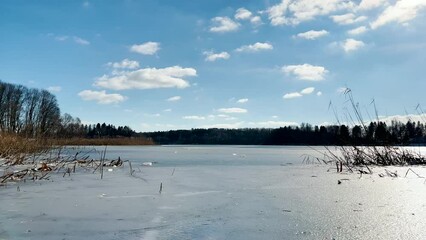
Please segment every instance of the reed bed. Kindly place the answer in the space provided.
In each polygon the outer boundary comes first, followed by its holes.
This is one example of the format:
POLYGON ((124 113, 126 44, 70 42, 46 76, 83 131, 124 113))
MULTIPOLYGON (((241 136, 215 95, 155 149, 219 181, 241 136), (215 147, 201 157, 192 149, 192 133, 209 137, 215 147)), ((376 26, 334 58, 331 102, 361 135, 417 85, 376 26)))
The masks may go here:
POLYGON ((90 148, 68 147, 58 146, 57 142, 46 140, 31 140, 14 136, 5 136, 0 139, 0 186, 4 186, 13 182, 21 182, 32 181, 49 180, 52 174, 62 175, 64 177, 80 172, 90 172, 94 173, 99 172, 101 180, 103 178, 104 172, 104 167, 122 167, 124 163, 128 163, 130 170, 130 175, 133 174, 130 161, 126 160, 124 162, 121 158, 110 160, 106 159, 107 146, 103 151, 99 151, 94 148, 90 148), (93 159, 92 156, 99 156, 99 159, 93 159))
MULTIPOLYGON (((399 166, 422 165, 426 165, 426 157, 419 152, 400 146, 394 146, 382 143, 376 143, 381 146, 371 145, 361 146, 351 143, 346 143, 343 145, 332 147, 324 145, 325 151, 320 151, 323 157, 316 157, 306 156, 304 160, 306 162, 310 162, 315 161, 328 164, 335 164, 338 172, 342 172, 344 167, 349 172, 355 172, 363 174, 372 174, 371 166, 399 166)), ((344 94, 350 107, 349 108, 345 107, 346 110, 345 115, 353 125, 359 125, 365 131, 367 131, 367 123, 364 119, 358 103, 354 100, 351 89, 346 89, 344 94), (348 109, 351 109, 351 113, 348 109)), ((374 113, 378 122, 379 122, 379 118, 377 109, 373 99, 372 104, 374 108, 374 113)), ((338 123, 340 124, 340 121, 334 108, 332 108, 338 123)), ((386 171, 388 176, 395 177, 395 174, 388 171, 386 171)))

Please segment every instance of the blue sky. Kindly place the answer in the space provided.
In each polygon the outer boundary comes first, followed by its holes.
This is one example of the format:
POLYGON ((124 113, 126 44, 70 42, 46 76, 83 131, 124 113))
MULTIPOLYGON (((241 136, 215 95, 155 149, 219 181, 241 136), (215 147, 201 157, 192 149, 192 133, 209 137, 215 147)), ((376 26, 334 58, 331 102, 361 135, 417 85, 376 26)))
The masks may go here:
POLYGON ((346 104, 342 89, 349 87, 362 108, 372 110, 370 102, 374 99, 381 116, 385 117, 415 113, 416 105, 426 106, 425 92, 426 40, 426 0, 329 0, 301 0, 229 1, 221 0, 189 1, 156 0, 90 1, 45 1, 3 0, 0 4, 0 80, 30 87, 48 89, 57 96, 62 112, 78 117, 85 123, 107 122, 117 125, 127 125, 138 131, 146 131, 208 127, 275 127, 306 122, 314 124, 335 123, 335 116, 328 108, 331 100, 340 117, 344 118, 346 104))

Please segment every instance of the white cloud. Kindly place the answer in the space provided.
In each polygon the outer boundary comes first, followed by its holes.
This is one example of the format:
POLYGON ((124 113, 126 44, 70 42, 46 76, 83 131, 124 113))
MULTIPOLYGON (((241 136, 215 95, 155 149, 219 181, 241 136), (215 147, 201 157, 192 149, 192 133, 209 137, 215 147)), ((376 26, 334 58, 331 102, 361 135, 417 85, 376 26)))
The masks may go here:
POLYGON ((181 97, 179 96, 175 96, 171 97, 165 100, 171 102, 182 100, 181 99, 181 97))
POLYGON ((216 17, 211 20, 213 24, 213 25, 210 29, 211 32, 215 32, 220 33, 235 31, 239 29, 240 24, 234 21, 228 17, 216 17))
POLYGON ((349 0, 326 0, 328 1, 320 0, 283 0, 278 4, 273 6, 266 10, 271 23, 273 26, 284 25, 297 25, 302 22, 312 20, 316 18, 314 17, 327 15, 331 13, 343 10, 352 10, 355 6, 353 2, 349 0))
POLYGON ((303 95, 307 95, 312 94, 315 90, 315 88, 313 87, 310 87, 303 89, 299 92, 294 92, 285 94, 283 97, 283 99, 288 99, 299 98, 303 96, 303 95))
POLYGON ((206 51, 202 54, 206 56, 205 61, 209 61, 211 62, 215 61, 219 59, 223 59, 225 60, 230 58, 230 54, 224 51, 224 52, 219 53, 215 53, 211 51, 206 51))
POLYGON ((288 93, 283 96, 283 99, 290 99, 302 97, 303 95, 298 92, 294 92, 292 93, 288 93))
POLYGON ((74 36, 73 39, 75 43, 82 45, 89 45, 90 43, 90 42, 86 40, 76 36, 74 36))
POLYGON ((341 45, 343 49, 345 52, 349 52, 357 50, 365 46, 364 42, 353 39, 346 39, 341 45))
POLYGON ((322 92, 320 91, 319 91, 315 94, 318 96, 322 96, 322 92))
POLYGON ((250 21, 254 26, 258 26, 262 24, 262 20, 260 16, 255 16, 251 18, 250 21))
POLYGON ((85 90, 78 93, 78 94, 83 100, 88 101, 95 101, 101 104, 110 104, 119 103, 124 101, 128 98, 119 94, 107 94, 104 90, 102 91, 97 91, 85 90))
POLYGON ((315 90, 315 88, 313 87, 309 87, 307 88, 306 88, 300 91, 301 94, 308 95, 314 92, 315 90))
POLYGON ((348 34, 353 35, 358 35, 366 32, 367 31, 369 30, 364 26, 359 26, 361 27, 358 27, 348 31, 348 34))
POLYGON ((249 99, 245 98, 243 98, 238 100, 237 99, 237 103, 244 103, 248 102, 249 99))
POLYGON ((366 20, 367 18, 366 16, 362 16, 356 17, 355 14, 351 13, 346 13, 348 14, 340 15, 335 15, 330 17, 334 20, 333 21, 341 25, 347 25, 356 23, 361 22, 366 20))
POLYGON ((297 37, 312 40, 314 40, 321 37, 325 36, 329 34, 329 32, 325 30, 315 31, 316 30, 311 30, 306 32, 297 34, 297 37))
POLYGON ((245 113, 249 112, 245 109, 241 108, 221 108, 217 110, 218 112, 225 113, 245 113))
POLYGON ((158 51, 160 50, 160 43, 156 42, 147 42, 142 44, 136 45, 136 44, 131 46, 130 49, 131 52, 133 52, 145 55, 153 55, 158 51))
POLYGON ((235 14, 234 17, 237 20, 249 20, 254 26, 258 26, 262 24, 262 21, 260 16, 255 16, 248 10, 244 8, 241 8, 237 9, 235 14))
POLYGON ((282 67, 282 71, 287 74, 291 74, 295 75, 298 79, 302 80, 317 81, 324 80, 324 76, 329 72, 324 67, 320 66, 315 66, 308 64, 305 64, 301 65, 290 65, 284 66, 282 67))
POLYGON ((199 126, 199 128, 206 128, 204 129, 211 128, 228 129, 232 129, 241 128, 241 127, 244 122, 238 122, 234 123, 221 123, 217 124, 205 125, 199 126))
POLYGON ((236 49, 237 52, 256 52, 266 50, 272 50, 273 48, 273 46, 272 45, 268 43, 264 43, 256 42, 256 43, 251 45, 247 45, 241 46, 242 47, 236 49))
POLYGON ((299 124, 295 122, 279 121, 263 121, 259 122, 250 122, 249 125, 253 126, 251 127, 262 128, 277 128, 287 126, 298 126, 299 124))
POLYGON ((160 68, 148 68, 136 70, 135 71, 123 72, 114 75, 105 75, 97 79, 94 85, 100 87, 117 90, 136 89, 143 89, 166 88, 185 88, 190 86, 188 82, 182 78, 186 77, 197 76, 195 69, 191 68, 183 68, 179 66, 172 66, 174 67, 160 68))
POLYGON ((426 114, 409 114, 405 115, 396 115, 384 117, 380 117, 379 120, 385 122, 390 125, 392 122, 393 121, 398 121, 404 123, 409 122, 407 121, 418 122, 418 121, 423 123, 426 118, 426 114))
POLYGON ((269 18, 272 25, 275 26, 282 25, 286 25, 290 24, 289 18, 288 20, 285 15, 286 15, 290 1, 288 0, 282 0, 281 3, 278 4, 273 6, 266 10, 266 11, 268 14, 268 18, 269 18))
POLYGON ((235 19, 240 20, 247 20, 251 18, 252 14, 250 11, 244 8, 240 8, 236 10, 236 14, 234 16, 235 19))
POLYGON ((389 2, 386 0, 362 0, 358 7, 358 10, 369 10, 383 6, 387 4, 389 2))
POLYGON ((60 92, 62 89, 60 86, 51 86, 47 88, 48 91, 54 93, 60 92))
POLYGON ((139 62, 127 59, 125 59, 120 62, 111 62, 107 63, 108 66, 119 69, 134 69, 139 67, 139 62))
POLYGON ((223 114, 219 114, 215 116, 216 115, 213 115, 209 116, 213 118, 217 117, 222 118, 229 121, 230 120, 236 120, 237 118, 229 116, 230 115, 223 114))
POLYGON ((183 119, 188 120, 205 120, 205 117, 201 116, 197 116, 193 115, 191 116, 186 116, 182 117, 183 119))
POLYGON ((372 29, 375 29, 382 26, 392 22, 396 22, 400 24, 404 24, 408 22, 417 17, 418 12, 422 10, 426 7, 426 0, 400 0, 396 1, 395 5, 389 6, 385 9, 375 21, 370 24, 372 29))
POLYGON ((164 109, 163 112, 171 112, 173 110, 171 109, 164 109))

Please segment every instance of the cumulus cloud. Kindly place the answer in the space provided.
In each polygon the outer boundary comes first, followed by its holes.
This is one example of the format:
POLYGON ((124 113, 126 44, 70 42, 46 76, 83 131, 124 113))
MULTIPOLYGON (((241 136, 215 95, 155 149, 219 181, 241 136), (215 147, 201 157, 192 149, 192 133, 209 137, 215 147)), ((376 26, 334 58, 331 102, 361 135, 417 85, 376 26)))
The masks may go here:
POLYGON ((139 68, 139 62, 127 59, 125 59, 120 62, 111 62, 107 63, 107 65, 113 68, 122 69, 132 69, 139 68))
POLYGON ((249 112, 245 109, 241 108, 221 108, 216 111, 223 113, 229 113, 227 114, 234 113, 245 113, 249 112))
POLYGON ((256 43, 251 45, 247 45, 241 46, 242 47, 236 49, 237 52, 257 52, 267 50, 272 50, 273 48, 273 46, 271 44, 267 43, 256 42, 256 43))
POLYGON ((282 71, 287 74, 291 74, 295 76, 297 78, 301 80, 315 81, 319 81, 324 80, 324 76, 328 73, 328 70, 321 66, 315 66, 308 64, 304 64, 302 65, 290 65, 284 66, 282 67, 282 71))
POLYGON ((303 96, 301 93, 297 92, 291 92, 293 93, 288 93, 283 96, 283 99, 290 99, 299 98, 303 96))
POLYGON ((377 19, 370 24, 372 29, 375 29, 390 23, 395 22, 401 24, 407 23, 417 17, 419 11, 423 10, 426 6, 426 0, 400 0, 395 3, 395 5, 389 6, 379 15, 377 19))
POLYGON ((322 92, 320 91, 319 91, 315 94, 318 96, 322 96, 322 92))
POLYGON ((260 16, 254 16, 253 13, 248 10, 244 8, 240 8, 238 9, 237 9, 235 14, 234 17, 237 20, 247 20, 251 22, 254 26, 257 26, 262 24, 262 20, 261 20, 260 16))
POLYGON ((299 23, 315 19, 318 16, 322 16, 327 15, 334 12, 345 10, 352 10, 355 6, 353 2, 349 0, 330 0, 326 1, 322 0, 282 0, 281 3, 275 5, 267 9, 266 12, 270 21, 272 26, 287 25, 298 25, 299 23))
POLYGON ((358 7, 358 10, 369 10, 383 6, 387 4, 389 2, 386 0, 362 0, 358 7))
POLYGON ((171 97, 167 99, 166 100, 166 101, 173 102, 181 100, 181 97, 179 96, 174 96, 172 97, 171 97))
POLYGON ((310 87, 306 88, 300 91, 301 94, 307 95, 313 93, 315 89, 314 87, 310 87))
POLYGON ((368 30, 365 26, 361 26, 359 27, 358 27, 348 31, 348 34, 353 35, 357 35, 367 32, 368 30))
POLYGON ((359 49, 365 46, 365 44, 364 42, 353 39, 346 39, 341 45, 344 51, 347 52, 351 52, 359 49))
POLYGON ((244 103, 248 102, 249 99, 245 98, 243 98, 238 100, 237 99, 237 103, 244 103))
POLYGON ((303 96, 304 95, 308 95, 312 94, 315 90, 315 88, 313 87, 310 87, 303 89, 299 92, 294 92, 285 94, 283 97, 283 99, 288 99, 299 98, 303 96))
POLYGON ((230 54, 224 51, 224 52, 219 53, 215 53, 212 51, 206 51, 202 54, 206 56, 205 61, 209 61, 211 62, 215 61, 219 59, 223 59, 225 60, 230 58, 230 54))
POLYGON ((361 22, 366 20, 367 18, 366 16, 362 16, 356 17, 355 14, 351 13, 346 13, 348 14, 339 15, 335 15, 331 16, 332 20, 336 23, 342 25, 347 25, 356 23, 361 22))
POLYGON ((263 23, 261 17, 259 16, 255 16, 251 18, 250 21, 254 26, 258 26, 262 24, 263 23))
POLYGON ((144 55, 153 55, 158 51, 160 50, 160 43, 156 42, 147 42, 142 44, 136 45, 138 44, 133 45, 130 47, 130 51, 144 55))
POLYGON ((126 97, 119 94, 107 94, 104 90, 102 91, 85 90, 78 93, 78 97, 79 95, 83 100, 88 101, 95 101, 99 103, 100 104, 113 104, 122 102, 126 100, 127 99, 126 97))
POLYGON ((252 13, 248 10, 244 8, 240 8, 238 9, 237 9, 235 14, 234 17, 235 19, 240 20, 248 20, 252 17, 252 13))
POLYGON ((183 68, 179 66, 172 66, 174 67, 158 68, 148 68, 140 69, 133 71, 126 71, 111 75, 105 75, 97 79, 94 85, 100 87, 104 88, 117 90, 136 89, 144 89, 167 88, 185 88, 191 86, 183 77, 188 77, 197 76, 195 69, 191 68, 183 68))
POLYGON ((316 30, 311 30, 306 32, 297 34, 297 37, 312 40, 314 40, 321 37, 325 36, 329 34, 329 32, 325 30, 315 31, 316 30))
POLYGON ((51 86, 47 88, 48 91, 54 93, 60 92, 62 89, 60 86, 51 86))
POLYGON ((211 21, 213 25, 212 26, 210 29, 211 32, 221 33, 235 31, 239 29, 240 24, 234 21, 228 17, 216 17, 211 20, 211 21))
POLYGON ((183 119, 188 120, 205 120, 205 117, 201 116, 191 115, 193 116, 186 116, 182 117, 183 119))

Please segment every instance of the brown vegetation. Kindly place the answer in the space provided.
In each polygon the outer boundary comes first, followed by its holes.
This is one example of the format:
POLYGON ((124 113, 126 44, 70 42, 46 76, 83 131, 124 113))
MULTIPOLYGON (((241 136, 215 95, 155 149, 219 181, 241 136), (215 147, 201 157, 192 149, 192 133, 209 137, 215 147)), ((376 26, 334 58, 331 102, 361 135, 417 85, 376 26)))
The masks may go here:
POLYGON ((145 138, 141 137, 135 138, 128 138, 122 137, 124 138, 78 138, 60 139, 56 139, 55 142, 57 145, 64 146, 89 146, 110 145, 108 146, 115 145, 154 145, 155 143, 150 139, 145 138))
POLYGON ((15 134, 0 134, 0 158, 6 158, 12 161, 18 161, 17 164, 27 155, 42 153, 52 149, 53 142, 46 139, 29 139, 18 136, 15 134))
MULTIPOLYGON (((426 165, 426 157, 419 153, 403 147, 393 146, 388 144, 384 144, 381 146, 359 146, 354 144, 337 146, 338 152, 335 151, 329 147, 325 147, 326 151, 323 158, 314 158, 319 161, 326 163, 335 163, 337 167, 338 172, 342 172, 342 168, 345 167, 348 172, 356 172, 362 174, 371 174, 372 172, 370 166, 388 166, 395 165, 399 166, 414 165, 426 165)), ((358 103, 355 102, 350 89, 347 89, 345 93, 349 104, 350 104, 353 112, 346 112, 350 119, 354 119, 352 123, 361 126, 361 130, 367 132, 368 128, 364 120, 358 103)), ((379 121, 378 112, 374 104, 374 110, 378 123, 379 121)), ((338 123, 340 119, 336 116, 338 123)))

